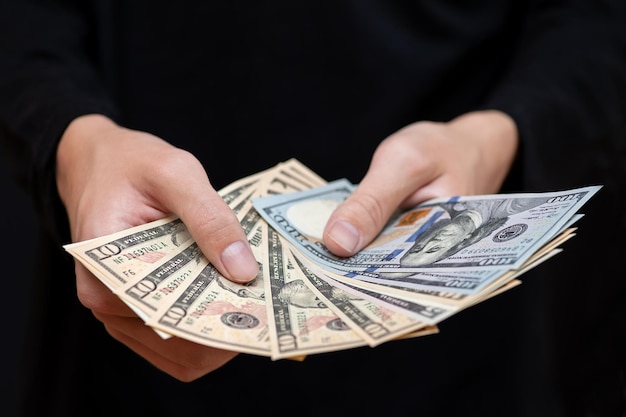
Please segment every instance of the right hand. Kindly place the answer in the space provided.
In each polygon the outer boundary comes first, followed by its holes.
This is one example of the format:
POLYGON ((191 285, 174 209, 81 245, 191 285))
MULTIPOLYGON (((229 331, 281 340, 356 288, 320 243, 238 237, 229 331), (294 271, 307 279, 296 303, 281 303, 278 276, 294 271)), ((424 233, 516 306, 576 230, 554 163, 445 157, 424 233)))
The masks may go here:
MULTIPOLYGON (((175 147, 154 135, 121 127, 106 117, 98 115, 88 115, 77 118, 69 125, 59 143, 56 158, 56 180, 59 193, 67 211, 73 243, 112 233, 174 214, 180 217, 206 257, 225 277, 235 282, 244 283, 256 278, 258 264, 236 217, 212 186, 201 163, 190 153, 175 147)), ((236 356, 237 352, 216 349, 175 337, 164 340, 150 328, 126 305, 80 263, 76 262, 76 281, 79 300, 103 323, 109 334, 161 370, 182 381, 194 380, 218 368, 236 356)))

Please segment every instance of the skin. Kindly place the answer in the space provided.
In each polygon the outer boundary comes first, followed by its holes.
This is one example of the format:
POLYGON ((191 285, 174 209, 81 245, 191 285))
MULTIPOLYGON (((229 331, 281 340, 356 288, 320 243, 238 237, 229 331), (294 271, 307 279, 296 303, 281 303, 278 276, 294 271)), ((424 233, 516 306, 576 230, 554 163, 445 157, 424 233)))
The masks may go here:
MULTIPOLYGON (((200 162, 192 155, 151 134, 127 129, 100 115, 86 115, 76 119, 68 126, 57 148, 57 187, 68 214, 73 242, 108 234, 161 218, 172 212, 181 218, 205 255, 224 276, 235 282, 248 282, 258 274, 258 266, 237 219, 212 186, 200 162), (179 179, 185 176, 185 187, 179 187, 179 179)), ((369 169, 356 190, 331 216, 324 232, 324 243, 338 256, 351 256, 373 240, 396 209, 409 207, 430 198, 454 195, 497 193, 513 163, 518 145, 517 131, 512 118, 498 111, 482 111, 465 114, 446 123, 422 121, 409 125, 383 140, 373 155, 369 169)), ((192 381, 224 365, 239 353, 204 346, 178 338, 163 340, 93 275, 77 262, 76 267, 77 294, 81 303, 101 321, 110 335, 164 372, 182 381, 192 381)))

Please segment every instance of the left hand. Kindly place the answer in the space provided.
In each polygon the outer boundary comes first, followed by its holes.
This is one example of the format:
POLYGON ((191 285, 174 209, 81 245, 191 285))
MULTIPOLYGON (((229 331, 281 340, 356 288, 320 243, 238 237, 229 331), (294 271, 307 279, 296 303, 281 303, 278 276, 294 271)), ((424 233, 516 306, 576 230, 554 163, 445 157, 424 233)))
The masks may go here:
POLYGON ((353 194, 335 210, 327 223, 324 233, 324 242, 330 251, 339 256, 351 256, 371 242, 380 232, 396 209, 406 209, 431 198, 459 195, 489 194, 498 192, 510 170, 517 153, 519 139, 515 123, 511 117, 500 111, 487 110, 464 114, 446 123, 422 121, 411 124, 386 138, 375 151, 368 171, 353 194))

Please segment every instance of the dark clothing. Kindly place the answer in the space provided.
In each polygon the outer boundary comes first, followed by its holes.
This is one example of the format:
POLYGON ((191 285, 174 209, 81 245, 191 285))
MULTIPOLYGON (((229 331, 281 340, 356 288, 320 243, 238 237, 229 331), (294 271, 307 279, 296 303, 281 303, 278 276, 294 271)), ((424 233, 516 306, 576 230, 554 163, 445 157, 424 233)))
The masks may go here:
POLYGON ((3 0, 0 4, 0 147, 18 182, 30 192, 41 221, 39 258, 22 391, 25 416, 175 415, 249 415, 266 410, 278 415, 319 416, 473 416, 619 416, 624 412, 625 282, 621 266, 626 226, 626 6, 623 0, 608 1, 333 1, 207 2, 3 0), (386 136, 412 122, 425 119, 440 121, 477 109, 501 109, 515 118, 521 137, 520 154, 503 191, 548 191, 598 184, 606 186, 587 204, 577 237, 565 244, 563 253, 522 276, 523 286, 462 312, 440 324, 440 334, 341 352, 309 356, 304 362, 276 361, 242 354, 222 368, 192 383, 181 383, 155 369, 111 337, 76 297, 72 260, 60 246, 70 241, 67 220, 54 183, 55 146, 68 123, 81 114, 102 113, 131 128, 149 131, 198 156, 216 189, 294 156, 329 181, 343 176, 356 183, 364 175, 375 147, 386 136))

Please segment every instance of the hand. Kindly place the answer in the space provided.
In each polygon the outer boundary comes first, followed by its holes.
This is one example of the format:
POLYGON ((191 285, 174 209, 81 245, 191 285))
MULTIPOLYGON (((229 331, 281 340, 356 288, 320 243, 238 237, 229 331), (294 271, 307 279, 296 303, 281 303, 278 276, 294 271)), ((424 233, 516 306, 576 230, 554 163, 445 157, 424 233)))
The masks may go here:
POLYGON ((518 145, 517 129, 513 120, 504 113, 497 111, 480 111, 463 115, 447 123, 439 123, 423 121, 412 124, 391 135, 382 142, 374 153, 368 172, 352 195, 338 207, 328 220, 324 233, 324 241, 329 250, 340 256, 350 256, 359 251, 376 237, 396 209, 406 209, 431 198, 458 195, 468 195, 498 193, 514 161, 518 145))
MULTIPOLYGON (((122 128, 103 116, 89 115, 75 119, 67 128, 58 146, 56 179, 59 193, 67 211, 73 241, 80 241, 104 235, 162 218, 172 213, 180 217, 206 257, 224 276, 236 282, 246 282, 255 278, 258 271, 258 264, 252 253, 245 235, 235 215, 213 188, 200 162, 192 155, 148 133, 122 128)), ((162 339, 93 275, 76 262, 76 281, 79 300, 100 320, 111 335, 163 371, 183 381, 193 380, 221 366, 238 354, 204 346, 178 338, 162 339)))

